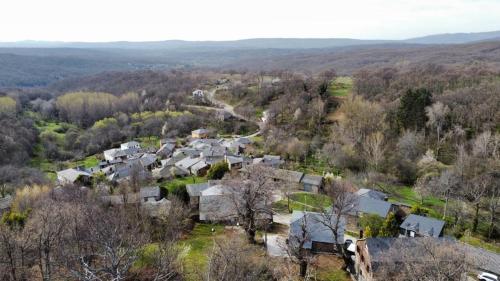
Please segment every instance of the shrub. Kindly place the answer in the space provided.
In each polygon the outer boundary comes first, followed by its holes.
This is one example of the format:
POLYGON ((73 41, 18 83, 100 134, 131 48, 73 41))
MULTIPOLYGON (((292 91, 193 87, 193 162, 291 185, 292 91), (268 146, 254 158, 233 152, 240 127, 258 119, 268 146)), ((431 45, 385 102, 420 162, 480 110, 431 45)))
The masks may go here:
POLYGON ((170 192, 172 195, 177 197, 177 198, 185 203, 188 203, 189 201, 189 195, 187 191, 186 186, 185 184, 177 184, 172 187, 170 192))
POLYGON ((225 174, 225 173, 229 171, 228 164, 225 162, 220 162, 210 166, 212 167, 208 170, 207 177, 210 180, 218 180, 223 178, 225 174))

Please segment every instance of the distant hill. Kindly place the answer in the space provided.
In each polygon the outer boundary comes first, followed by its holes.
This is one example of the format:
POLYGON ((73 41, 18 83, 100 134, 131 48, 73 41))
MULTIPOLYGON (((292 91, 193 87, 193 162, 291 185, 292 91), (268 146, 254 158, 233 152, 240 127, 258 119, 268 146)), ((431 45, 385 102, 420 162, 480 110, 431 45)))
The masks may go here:
POLYGON ((175 40, 140 42, 130 42, 126 41, 114 42, 61 42, 37 41, 0 42, 0 48, 73 48, 96 49, 146 49, 150 50, 155 49, 172 50, 176 49, 204 51, 226 49, 304 49, 327 48, 354 46, 360 46, 386 44, 461 44, 489 40, 500 40, 500 31, 494 31, 490 32, 470 33, 439 34, 403 40, 366 40, 346 38, 261 38, 227 41, 191 41, 175 40))
POLYGON ((442 34, 432 35, 421 37, 404 40, 404 42, 410 43, 421 44, 460 44, 476 42, 485 41, 500 41, 500 31, 493 31, 491 32, 469 33, 458 33, 442 34))
POLYGON ((207 68, 265 70, 286 69, 304 71, 318 71, 334 67, 340 74, 350 74, 364 67, 377 66, 400 66, 412 64, 431 63, 442 64, 483 63, 500 68, 500 40, 493 40, 498 32, 489 32, 480 34, 452 35, 440 35, 397 41, 388 41, 344 39, 255 39, 219 42, 196 42, 180 41, 146 42, 79 43, 35 42, 3 43, 4 47, 0 47, 0 88, 45 86, 66 79, 93 75, 107 71, 157 70, 207 68), (450 43, 471 40, 476 43, 450 43), (45 46, 38 49, 32 46, 45 46), (61 44, 66 47, 55 48, 61 44))

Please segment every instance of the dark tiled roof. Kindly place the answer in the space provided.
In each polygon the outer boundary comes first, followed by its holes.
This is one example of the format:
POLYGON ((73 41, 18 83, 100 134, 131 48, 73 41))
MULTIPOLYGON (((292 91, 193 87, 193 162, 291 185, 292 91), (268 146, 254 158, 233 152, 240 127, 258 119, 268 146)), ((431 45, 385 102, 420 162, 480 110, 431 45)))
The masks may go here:
POLYGON ((158 186, 154 186, 152 187, 144 187, 140 189, 140 194, 141 198, 152 197, 160 197, 161 191, 160 193, 160 189, 158 186))
POLYGON ((407 230, 411 230, 423 236, 439 237, 443 229, 445 222, 441 220, 421 216, 413 214, 410 214, 403 222, 400 227, 407 230))
POLYGON ((305 174, 301 181, 302 183, 314 185, 319 186, 321 185, 323 181, 323 177, 322 176, 314 175, 305 174))

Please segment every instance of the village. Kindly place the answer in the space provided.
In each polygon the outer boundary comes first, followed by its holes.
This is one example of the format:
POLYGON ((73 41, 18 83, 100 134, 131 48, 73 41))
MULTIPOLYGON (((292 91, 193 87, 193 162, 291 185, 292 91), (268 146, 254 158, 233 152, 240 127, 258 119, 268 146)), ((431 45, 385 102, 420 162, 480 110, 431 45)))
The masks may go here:
MULTIPOLYGON (((200 225, 207 225, 215 231, 214 225, 243 232, 259 232, 265 252, 272 258, 295 260, 300 266, 300 274, 304 277, 308 265, 318 257, 343 261, 346 274, 353 280, 366 281, 387 279, 394 270, 394 264, 408 264, 425 262, 445 263, 444 267, 456 266, 455 261, 446 260, 449 253, 428 258, 432 253, 425 253, 426 247, 454 249, 454 254, 460 256, 465 252, 474 262, 474 267, 467 268, 466 273, 472 276, 494 276, 500 273, 500 256, 492 252, 464 244, 444 235, 445 222, 416 212, 409 205, 390 200, 387 194, 373 189, 362 187, 347 187, 335 183, 339 178, 330 174, 318 175, 283 169, 284 160, 280 156, 264 155, 257 157, 246 154, 246 148, 252 145, 252 137, 238 136, 230 138, 215 138, 212 131, 202 128, 193 131, 186 139, 160 139, 160 147, 141 147, 139 142, 131 141, 103 152, 102 159, 97 166, 88 168, 76 167, 57 172, 58 190, 68 185, 79 186, 83 189, 93 188, 99 194, 101 202, 110 206, 127 205, 137 205, 152 218, 169 216, 171 195, 165 184, 177 180, 185 182, 185 191, 189 197, 186 206, 192 219, 200 225), (361 221, 378 220, 383 221, 383 230, 363 228, 361 221), (256 216, 249 221, 256 226, 250 227, 247 215, 249 210, 243 210, 246 204, 256 216), (122 182, 137 183, 130 190, 119 190, 122 182), (219 171, 217 177, 208 180, 207 175, 211 169, 219 171), (246 201, 245 192, 253 194, 254 203, 246 201), (386 232, 383 236, 375 237, 372 231, 386 232), (264 188, 269 190, 254 191, 259 188, 264 188), (387 252, 393 253, 388 259, 387 252), (243 183, 249 182, 246 188, 243 183)), ((9 197, 1 201, 2 210, 7 211, 9 197)))

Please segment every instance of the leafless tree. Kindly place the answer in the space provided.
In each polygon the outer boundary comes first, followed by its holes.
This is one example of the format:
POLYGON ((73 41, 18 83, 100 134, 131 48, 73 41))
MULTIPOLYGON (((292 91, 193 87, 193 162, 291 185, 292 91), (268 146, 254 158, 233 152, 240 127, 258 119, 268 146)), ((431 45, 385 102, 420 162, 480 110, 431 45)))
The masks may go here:
POLYGON ((105 210, 97 207, 87 209, 82 227, 87 231, 81 236, 75 237, 77 243, 83 243, 87 246, 77 253, 74 257, 77 266, 70 268, 71 273, 76 277, 82 280, 112 280, 117 281, 126 279, 129 271, 133 264, 138 259, 138 252, 143 245, 147 242, 147 236, 144 227, 144 220, 130 218, 124 207, 112 208, 105 210))
POLYGON ((427 126, 436 128, 437 141, 439 144, 441 140, 442 139, 440 139, 443 127, 446 121, 446 117, 450 111, 449 107, 438 101, 430 106, 426 107, 426 114, 428 119, 427 124, 427 126))
POLYGON ((233 178, 223 180, 223 184, 230 189, 232 206, 233 207, 239 222, 246 232, 248 241, 255 244, 255 235, 260 221, 266 223, 267 219, 272 217, 272 212, 271 203, 273 192, 277 191, 276 185, 271 178, 265 176, 266 172, 266 167, 258 165, 247 166, 245 172, 238 175, 233 178))
POLYGON ((408 238, 396 240, 388 250, 384 251, 382 258, 383 265, 379 265, 380 270, 377 273, 377 279, 386 280, 434 281, 463 281, 467 280, 467 273, 471 267, 472 261, 463 250, 455 241, 422 237, 420 238, 408 238))
POLYGON ((293 231, 291 230, 288 240, 288 244, 286 248, 287 253, 289 258, 299 264, 299 275, 307 281, 308 265, 312 262, 314 258, 310 251, 304 248, 306 243, 310 242, 311 238, 310 231, 308 227, 308 216, 304 213, 302 217, 298 222, 298 225, 294 226, 298 228, 293 231))
POLYGON ((345 216, 352 212, 356 206, 357 202, 357 198, 354 194, 354 188, 349 182, 341 180, 334 180, 326 185, 325 190, 331 201, 331 206, 324 208, 320 213, 320 218, 319 222, 329 229, 331 232, 337 247, 340 244, 344 241, 338 241, 339 231, 345 221, 345 216))
POLYGON ((364 151, 369 164, 377 171, 380 165, 384 158, 384 154, 385 150, 384 145, 384 135, 380 132, 375 132, 368 136, 365 140, 363 144, 364 151))
POLYGON ((220 281, 230 281, 234 280, 255 281, 273 280, 270 270, 267 268, 265 260, 263 261, 254 261, 251 257, 254 252, 251 246, 236 237, 230 237, 227 241, 217 240, 214 241, 214 246, 209 257, 207 272, 204 275, 204 280, 209 281, 215 280, 220 281))

